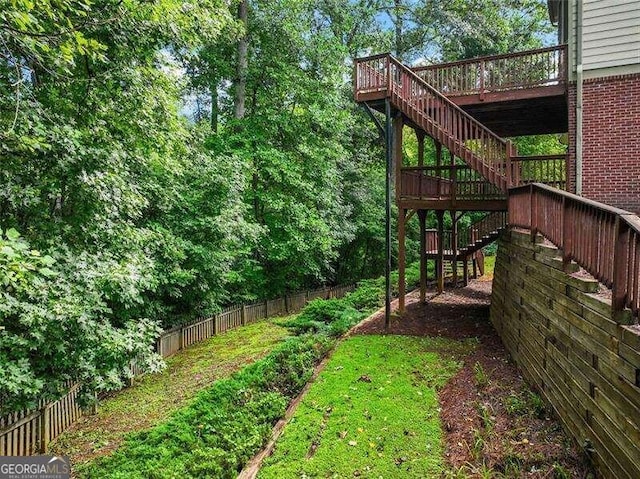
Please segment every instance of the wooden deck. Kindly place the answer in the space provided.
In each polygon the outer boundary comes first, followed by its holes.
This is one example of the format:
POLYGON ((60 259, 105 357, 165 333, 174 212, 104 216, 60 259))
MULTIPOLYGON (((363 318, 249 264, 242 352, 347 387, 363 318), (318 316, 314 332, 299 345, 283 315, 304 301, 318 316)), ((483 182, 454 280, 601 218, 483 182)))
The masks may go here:
MULTIPOLYGON (((567 45, 551 47, 510 54, 480 57, 460 61, 413 68, 414 73, 492 131, 503 137, 552 133, 563 133, 568 131, 567 97, 567 45)), ((385 71, 382 62, 375 66, 375 60, 385 55, 356 60, 374 66, 369 72, 364 72, 356 86, 356 101, 368 101, 373 108, 382 109, 382 101, 387 95, 386 86, 373 78, 378 75, 386 78, 390 73, 385 71)))

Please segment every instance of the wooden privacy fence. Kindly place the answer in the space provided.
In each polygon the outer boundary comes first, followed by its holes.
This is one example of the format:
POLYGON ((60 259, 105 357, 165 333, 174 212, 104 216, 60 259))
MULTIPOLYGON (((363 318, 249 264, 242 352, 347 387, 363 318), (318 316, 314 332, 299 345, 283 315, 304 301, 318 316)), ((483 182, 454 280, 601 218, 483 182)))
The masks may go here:
POLYGON ((79 418, 82 413, 77 400, 79 385, 74 383, 69 389, 68 393, 57 401, 49 403, 40 402, 38 409, 16 412, 0 419, 0 456, 24 456, 47 452, 48 444, 79 418))
MULTIPOLYGON (((355 285, 346 285, 297 293, 280 298, 248 304, 228 307, 215 316, 198 320, 192 323, 167 330, 161 334, 156 343, 156 353, 166 358, 191 345, 209 338, 217 334, 268 318, 299 312, 309 301, 319 298, 325 299, 340 298, 355 289, 355 285)), ((48 449, 48 444, 79 419, 83 412, 77 401, 80 384, 69 384, 68 392, 57 401, 47 403, 41 402, 36 409, 16 412, 0 418, 0 456, 26 456, 40 453, 45 454, 48 449)), ((134 360, 130 366, 131 375, 135 376, 143 374, 143 370, 134 360)))
POLYGON ((619 313, 629 307, 636 319, 640 310, 640 218, 632 213, 537 183, 534 183, 509 190, 509 225, 529 229, 533 235, 540 233, 562 250, 564 264, 573 260, 613 291, 612 306, 614 313, 619 313))

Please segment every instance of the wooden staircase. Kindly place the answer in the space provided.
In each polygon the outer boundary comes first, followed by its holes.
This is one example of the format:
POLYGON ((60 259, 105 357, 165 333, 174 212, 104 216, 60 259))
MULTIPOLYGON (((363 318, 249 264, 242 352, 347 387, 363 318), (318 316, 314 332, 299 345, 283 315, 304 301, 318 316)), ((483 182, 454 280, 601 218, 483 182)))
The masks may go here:
POLYGON ((356 60, 356 101, 365 101, 383 96, 389 99, 393 107, 399 111, 416 126, 444 146, 454 155, 462 160, 503 193, 509 188, 519 184, 518 169, 513 167, 512 158, 518 156, 511 142, 501 138, 475 119, 422 79, 406 66, 389 54, 356 60))
MULTIPOLYGON (((506 228, 507 224, 507 217, 506 212, 494 212, 488 214, 468 227, 454 232, 450 230, 443 231, 442 244, 443 255, 446 260, 463 260, 473 255, 477 252, 497 239, 500 232, 506 228)), ((440 242, 436 229, 428 229, 426 238, 426 253, 428 259, 436 259, 439 255, 440 242)))

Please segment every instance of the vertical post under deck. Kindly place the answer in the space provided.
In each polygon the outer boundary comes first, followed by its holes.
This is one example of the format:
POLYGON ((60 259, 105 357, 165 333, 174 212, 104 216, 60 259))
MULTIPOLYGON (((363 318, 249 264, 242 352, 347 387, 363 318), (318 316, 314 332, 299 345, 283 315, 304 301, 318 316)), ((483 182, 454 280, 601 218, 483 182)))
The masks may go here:
POLYGON ((391 111, 391 107, 389 97, 385 101, 385 132, 386 154, 385 211, 385 234, 386 238, 385 251, 386 255, 385 262, 385 329, 389 330, 391 315, 391 215, 391 199, 392 149, 393 145, 392 138, 391 111))
POLYGON ((463 276, 463 282, 465 287, 468 286, 469 279, 468 262, 468 256, 465 256, 463 262, 464 267, 463 276))
POLYGON ((400 314, 404 313, 405 309, 405 283, 406 285, 405 276, 406 253, 405 242, 405 231, 406 209, 402 208, 399 208, 398 225, 398 239, 399 243, 398 248, 398 309, 400 314))
POLYGON ((426 211, 421 209, 418 212, 420 235, 420 300, 423 304, 426 300, 427 269, 426 250, 426 211))
POLYGON ((454 286, 457 286, 458 280, 458 275, 457 268, 458 264, 457 259, 458 248, 457 246, 458 242, 457 233, 458 233, 457 224, 458 217, 454 209, 450 214, 452 222, 451 239, 451 247, 453 256, 452 259, 452 268, 453 282, 454 286))
POLYGON ((436 273, 438 289, 438 292, 441 293, 444 291, 444 211, 437 211, 436 213, 438 224, 438 260, 436 264, 436 273))
MULTIPOLYGON (((402 150, 404 118, 399 113, 393 118, 392 127, 392 153, 391 157, 392 165, 392 170, 395 175, 395 199, 398 206, 401 194, 401 171, 403 160, 402 150)), ((398 309, 400 314, 404 313, 405 301, 405 227, 406 210, 399 207, 398 228, 398 239, 399 243, 398 258, 398 290, 399 294, 398 305, 398 309)))

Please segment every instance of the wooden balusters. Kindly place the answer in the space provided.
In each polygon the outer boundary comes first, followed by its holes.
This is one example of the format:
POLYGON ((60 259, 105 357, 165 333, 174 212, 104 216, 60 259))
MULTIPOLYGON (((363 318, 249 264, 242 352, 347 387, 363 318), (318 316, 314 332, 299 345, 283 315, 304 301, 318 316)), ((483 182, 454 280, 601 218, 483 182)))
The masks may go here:
POLYGON ((627 316, 621 314, 625 308, 630 308, 636 318, 640 309, 640 218, 634 214, 593 201, 537 183, 510 189, 509 200, 509 225, 530 229, 533 236, 538 232, 547 238, 563 251, 563 262, 573 260, 601 282, 612 289, 612 308, 620 320, 626 321, 627 316))

